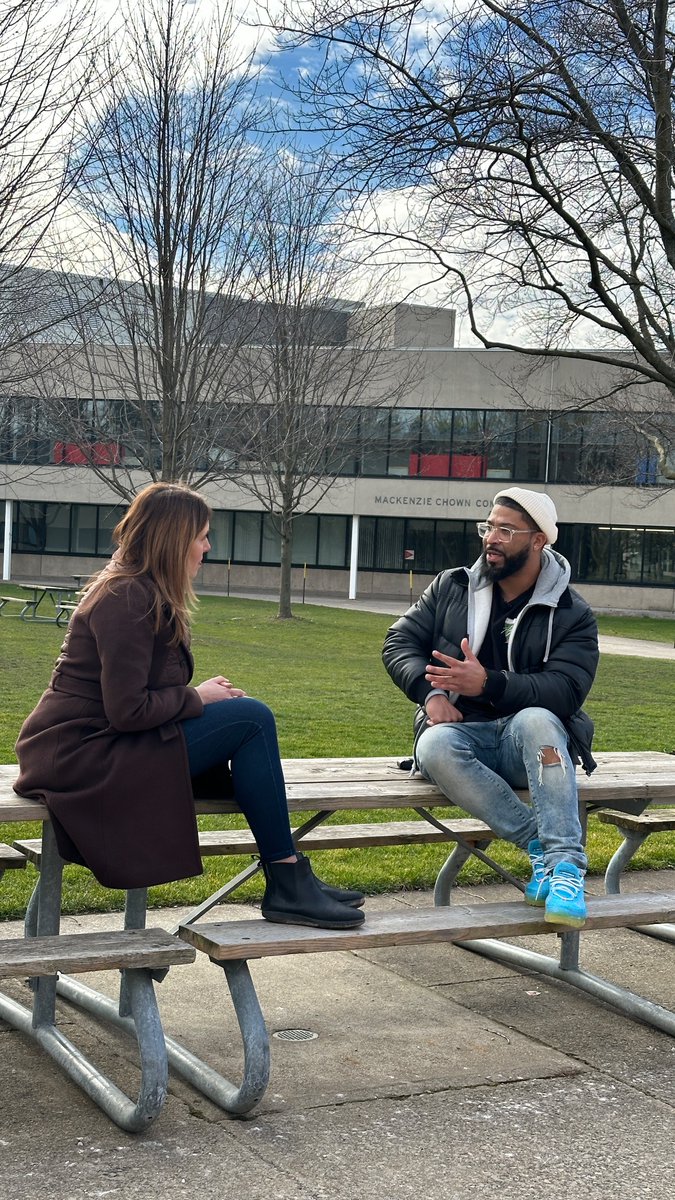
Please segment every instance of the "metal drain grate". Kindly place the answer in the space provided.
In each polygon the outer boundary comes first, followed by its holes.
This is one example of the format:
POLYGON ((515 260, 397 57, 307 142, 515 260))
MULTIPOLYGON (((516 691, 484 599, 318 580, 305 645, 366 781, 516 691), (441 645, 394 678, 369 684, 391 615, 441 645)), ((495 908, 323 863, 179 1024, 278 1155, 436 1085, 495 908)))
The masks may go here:
POLYGON ((281 1040, 291 1042, 300 1042, 314 1040, 318 1038, 318 1033, 304 1029, 284 1029, 273 1033, 271 1037, 281 1040))

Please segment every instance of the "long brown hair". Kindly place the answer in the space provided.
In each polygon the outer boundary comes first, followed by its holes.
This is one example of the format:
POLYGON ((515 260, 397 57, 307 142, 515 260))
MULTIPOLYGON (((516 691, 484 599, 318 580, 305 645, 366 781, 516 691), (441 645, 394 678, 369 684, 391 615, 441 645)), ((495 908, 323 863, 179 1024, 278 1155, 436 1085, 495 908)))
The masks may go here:
POLYGON ((155 598, 152 608, 156 631, 168 616, 174 627, 173 643, 189 642, 190 615, 196 601, 188 564, 188 555, 191 544, 208 523, 211 511, 201 496, 182 484, 157 482, 148 486, 138 493, 113 532, 113 540, 117 548, 110 563, 87 585, 83 602, 85 607, 104 589, 114 591, 115 580, 145 575, 150 577, 155 586, 155 598))

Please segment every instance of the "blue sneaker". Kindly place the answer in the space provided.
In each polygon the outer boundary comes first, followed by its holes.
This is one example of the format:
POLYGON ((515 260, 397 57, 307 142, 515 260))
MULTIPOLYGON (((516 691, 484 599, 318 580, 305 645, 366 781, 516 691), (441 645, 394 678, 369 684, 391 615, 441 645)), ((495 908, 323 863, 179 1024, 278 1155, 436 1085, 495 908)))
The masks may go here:
POLYGON ((550 878, 549 893, 545 903, 544 919, 548 922, 579 928, 586 922, 586 909, 584 897, 584 872, 574 865, 564 861, 556 864, 550 878))
POLYGON ((524 896, 525 902, 531 905, 543 907, 549 894, 550 876, 546 870, 543 849, 539 839, 534 839, 529 842, 527 849, 532 868, 532 876, 525 889, 524 896))

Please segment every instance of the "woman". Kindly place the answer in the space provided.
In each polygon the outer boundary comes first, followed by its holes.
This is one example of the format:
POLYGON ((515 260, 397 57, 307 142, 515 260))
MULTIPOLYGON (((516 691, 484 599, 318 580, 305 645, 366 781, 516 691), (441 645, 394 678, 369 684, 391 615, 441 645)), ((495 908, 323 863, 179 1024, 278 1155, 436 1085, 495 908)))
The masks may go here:
POLYGON ((209 546, 209 509, 200 495, 179 484, 154 483, 138 494, 113 533, 117 548, 109 564, 91 581, 73 615, 48 689, 22 727, 16 747, 20 769, 15 791, 48 804, 62 858, 86 865, 104 886, 121 888, 143 887, 202 873, 193 795, 208 786, 209 794, 232 795, 245 814, 257 842, 266 879, 262 911, 269 920, 347 929, 363 923, 362 895, 325 886, 313 875, 308 859, 294 853, 274 719, 270 710, 219 675, 191 688, 190 613, 194 600, 193 581, 209 546))

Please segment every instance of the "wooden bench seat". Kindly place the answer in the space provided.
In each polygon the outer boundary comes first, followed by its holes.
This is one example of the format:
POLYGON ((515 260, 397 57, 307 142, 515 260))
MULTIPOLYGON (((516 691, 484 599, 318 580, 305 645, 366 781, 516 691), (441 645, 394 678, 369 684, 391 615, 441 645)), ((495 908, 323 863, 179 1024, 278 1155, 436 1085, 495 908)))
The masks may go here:
MULTIPOLYGON (((179 936, 216 962, 242 960, 281 955, 352 950, 369 947, 445 942, 460 942, 484 938, 526 936, 565 931, 544 921, 543 910, 518 901, 474 905, 458 904, 449 907, 411 908, 382 912, 368 912, 366 923, 354 930, 335 930, 277 924, 260 919, 180 925, 179 936)), ((641 893, 627 896, 602 896, 589 899, 585 930, 608 928, 675 919, 675 895, 641 893)))
POLYGON ((25 868, 27 860, 27 855, 16 847, 10 846, 5 843, 0 842, 0 874, 7 869, 20 869, 25 868))
POLYGON ((26 599, 21 597, 4 595, 0 595, 0 613, 2 613, 6 604, 11 603, 19 603, 22 607, 22 612, 26 605, 26 599))
MULTIPOLYGON (((544 922, 542 910, 514 901, 504 903, 458 904, 449 907, 415 908, 403 904, 387 912, 368 911, 365 923, 355 930, 334 930, 271 923, 262 919, 186 924, 179 927, 179 936, 222 968, 229 987, 243 1041, 244 1055, 243 1082, 237 1093, 239 1112, 247 1111, 263 1096, 269 1075, 269 1038, 249 968, 249 960, 298 954, 361 950, 377 947, 448 943, 509 962, 510 953, 514 964, 562 980, 610 1004, 631 1017, 645 1021, 675 1036, 675 1014, 579 968, 576 956, 578 933, 544 922), (497 939, 560 933, 561 961, 497 939)), ((610 929, 637 923, 672 920, 675 915, 675 895, 635 894, 628 896, 605 896, 589 899, 586 930, 610 929)), ((216 1092, 205 1091, 218 1103, 216 1092)))
MULTIPOLYGON (((447 840, 443 833, 421 820, 343 825, 321 825, 302 837, 302 850, 313 851, 399 845, 441 843, 447 840)), ((249 830, 203 830, 199 832, 200 853, 204 857, 258 854, 257 845, 249 830)), ((449 833, 457 832, 468 842, 477 844, 492 840, 496 836, 487 825, 478 820, 457 818, 439 821, 449 833)), ((16 839, 14 847, 39 869, 42 843, 40 839, 16 839)))
POLYGON ((63 602, 59 601, 56 605, 56 622, 57 626, 67 625, 69 618, 77 607, 77 603, 63 602))
POLYGON ((154 929, 110 931, 69 934, 56 936, 0 940, 0 978, 49 976, 59 972, 77 973, 114 969, 156 969, 194 961, 196 951, 161 929, 154 929))
POLYGON ((599 820, 604 823, 614 825, 622 829, 643 832, 647 837, 652 833, 675 831, 675 808, 659 808, 650 809, 640 814, 628 814, 612 810, 602 811, 599 815, 599 820))

